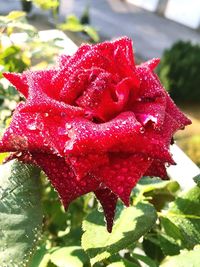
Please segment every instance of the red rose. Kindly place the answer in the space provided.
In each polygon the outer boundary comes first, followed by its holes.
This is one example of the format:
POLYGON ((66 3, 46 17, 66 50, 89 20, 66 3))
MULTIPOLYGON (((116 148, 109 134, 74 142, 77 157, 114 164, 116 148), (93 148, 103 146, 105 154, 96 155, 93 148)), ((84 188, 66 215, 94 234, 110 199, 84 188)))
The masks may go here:
POLYGON ((38 165, 43 169, 58 192, 65 207, 76 198, 89 192, 93 191, 103 206, 107 222, 108 231, 111 231, 116 204, 118 197, 128 206, 131 190, 143 175, 166 177, 165 163, 174 164, 169 151, 169 147, 173 134, 178 130, 191 123, 178 109, 163 88, 153 70, 159 62, 159 59, 154 59, 138 66, 134 65, 134 60, 131 41, 127 37, 112 42, 106 42, 95 45, 82 45, 73 56, 65 56, 60 57, 59 65, 53 69, 41 71, 27 71, 22 74, 8 73, 3 74, 25 97, 26 101, 19 104, 14 114, 11 124, 6 131, 0 144, 0 151, 21 152, 20 159, 24 161, 28 160, 38 165))

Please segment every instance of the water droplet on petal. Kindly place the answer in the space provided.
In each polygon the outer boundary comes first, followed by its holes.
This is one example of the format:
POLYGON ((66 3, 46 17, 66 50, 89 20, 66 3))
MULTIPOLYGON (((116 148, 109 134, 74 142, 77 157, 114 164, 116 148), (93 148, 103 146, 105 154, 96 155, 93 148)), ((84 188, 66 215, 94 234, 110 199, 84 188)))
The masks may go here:
POLYGON ((61 114, 61 117, 65 117, 66 115, 66 113, 65 112, 61 112, 60 116, 61 114))
POLYGON ((124 180, 124 176, 120 175, 122 176, 117 176, 117 180, 119 181, 123 181, 124 180))
POLYGON ((34 121, 33 123, 31 123, 27 125, 27 129, 32 130, 36 130, 37 129, 37 125, 34 121))
POLYGON ((119 186, 118 188, 117 186, 118 193, 121 194, 122 194, 124 190, 123 187, 119 186))
POLYGON ((71 129, 72 127, 72 125, 68 123, 67 122, 65 126, 67 130, 68 129, 71 129))
POLYGON ((44 126, 45 125, 41 122, 39 123, 38 124, 36 127, 38 128, 36 129, 43 130, 44 126))
POLYGON ((66 135, 66 129, 61 127, 59 127, 58 130, 58 134, 61 135, 66 135))
POLYGON ((142 126, 139 130, 141 134, 142 132, 142 135, 145 131, 145 130, 142 126))

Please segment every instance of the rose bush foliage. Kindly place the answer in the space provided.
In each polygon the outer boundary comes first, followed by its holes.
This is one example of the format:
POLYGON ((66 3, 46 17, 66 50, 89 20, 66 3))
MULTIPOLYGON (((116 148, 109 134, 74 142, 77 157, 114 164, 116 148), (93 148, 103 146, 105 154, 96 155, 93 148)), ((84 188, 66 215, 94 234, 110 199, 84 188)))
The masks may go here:
POLYGON ((89 192, 93 192, 102 204, 107 222, 108 231, 111 231, 118 197, 123 201, 125 205, 129 205, 129 197, 132 189, 143 175, 166 177, 166 164, 174 164, 169 148, 174 133, 192 122, 178 109, 160 83, 158 78, 153 71, 160 59, 153 59, 140 65, 135 65, 131 40, 125 37, 111 42, 106 42, 95 45, 83 44, 73 56, 64 55, 59 58, 58 67, 41 71, 27 71, 21 74, 11 73, 4 73, 5 77, 23 94, 26 100, 18 105, 14 113, 12 121, 9 127, 5 132, 0 145, 0 152, 12 152, 10 158, 16 157, 20 160, 38 165, 46 173, 52 184, 58 192, 63 204, 67 208, 70 202, 80 196, 89 192))

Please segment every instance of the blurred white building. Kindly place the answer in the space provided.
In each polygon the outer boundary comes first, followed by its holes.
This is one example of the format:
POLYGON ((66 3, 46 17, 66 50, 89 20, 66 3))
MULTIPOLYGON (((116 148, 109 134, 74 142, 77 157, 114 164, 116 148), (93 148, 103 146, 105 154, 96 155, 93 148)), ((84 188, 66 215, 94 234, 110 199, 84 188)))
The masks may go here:
POLYGON ((175 21, 185 25, 191 28, 196 29, 200 28, 200 0, 125 0, 128 2, 153 12, 157 12, 157 13, 175 21))

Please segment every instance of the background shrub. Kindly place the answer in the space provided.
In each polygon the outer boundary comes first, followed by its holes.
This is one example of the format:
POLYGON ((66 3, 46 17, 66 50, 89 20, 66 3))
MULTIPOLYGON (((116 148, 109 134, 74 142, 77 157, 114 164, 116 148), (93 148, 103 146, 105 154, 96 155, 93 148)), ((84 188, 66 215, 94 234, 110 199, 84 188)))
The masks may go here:
POLYGON ((195 102, 200 101, 200 91, 199 87, 200 83, 200 77, 199 73, 200 67, 200 45, 195 45, 190 42, 178 41, 169 49, 164 52, 161 62, 158 68, 158 74, 162 82, 167 90, 170 91, 170 94, 173 99, 178 102, 181 101, 186 101, 195 102))

